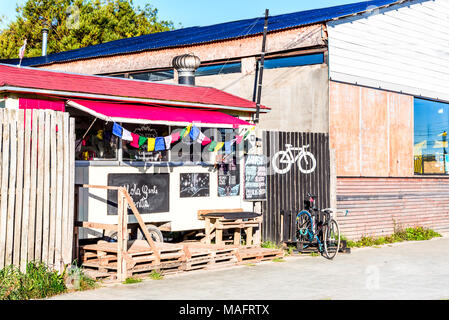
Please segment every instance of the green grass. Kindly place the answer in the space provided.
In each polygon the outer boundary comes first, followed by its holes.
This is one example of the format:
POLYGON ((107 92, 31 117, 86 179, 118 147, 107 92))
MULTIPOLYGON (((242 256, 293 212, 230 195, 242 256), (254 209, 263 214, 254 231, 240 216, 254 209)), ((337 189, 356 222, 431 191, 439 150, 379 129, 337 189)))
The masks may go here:
POLYGON ((310 256, 315 257, 319 256, 319 253, 315 252, 311 252, 310 255, 310 256))
POLYGON ((149 274, 149 277, 153 280, 162 280, 164 278, 162 274, 154 270, 149 274))
POLYGON ((279 257, 272 260, 274 262, 286 262, 286 260, 282 258, 279 257))
POLYGON ((408 228, 396 230, 392 235, 381 237, 364 236, 357 241, 349 240, 343 236, 341 236, 341 240, 347 240, 347 247, 353 248, 356 247, 369 247, 373 246, 377 247, 381 245, 393 243, 397 242, 410 241, 414 241, 429 240, 436 237, 441 237, 441 235, 433 230, 422 227, 412 227, 408 228))

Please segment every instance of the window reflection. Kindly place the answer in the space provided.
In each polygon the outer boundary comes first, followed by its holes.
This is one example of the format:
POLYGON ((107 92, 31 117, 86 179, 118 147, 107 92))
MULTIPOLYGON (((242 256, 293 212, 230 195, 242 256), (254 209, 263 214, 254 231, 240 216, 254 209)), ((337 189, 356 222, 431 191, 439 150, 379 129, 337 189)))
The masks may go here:
POLYGON ((445 174, 449 173, 449 152, 447 136, 449 129, 449 104, 427 100, 415 98, 414 103, 414 170, 416 174, 445 174))

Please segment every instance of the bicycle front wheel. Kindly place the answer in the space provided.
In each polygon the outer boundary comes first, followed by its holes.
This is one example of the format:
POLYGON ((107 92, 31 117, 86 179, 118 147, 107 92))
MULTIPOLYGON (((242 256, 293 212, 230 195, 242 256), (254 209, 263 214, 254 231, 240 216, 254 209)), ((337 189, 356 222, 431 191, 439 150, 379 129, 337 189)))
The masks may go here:
POLYGON ((340 245, 340 232, 338 224, 334 219, 331 219, 328 224, 324 226, 323 234, 324 233, 323 239, 324 249, 324 256, 328 259, 333 259, 337 255, 340 245))

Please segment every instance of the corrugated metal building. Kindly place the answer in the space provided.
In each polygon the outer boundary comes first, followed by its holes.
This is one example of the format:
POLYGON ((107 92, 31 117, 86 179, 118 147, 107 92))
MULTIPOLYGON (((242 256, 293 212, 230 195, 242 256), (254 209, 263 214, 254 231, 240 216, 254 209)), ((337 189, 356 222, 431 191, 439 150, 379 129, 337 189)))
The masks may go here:
MULTIPOLYGON (((331 195, 341 209, 349 209, 349 216, 339 218, 343 232, 349 238, 358 238, 364 235, 384 235, 392 232, 395 227, 413 225, 427 226, 441 232, 449 231, 449 158, 446 134, 449 128, 449 0, 423 0, 397 1, 375 0, 346 5, 270 17, 262 102, 273 109, 271 113, 261 117, 260 127, 269 130, 280 130, 329 133, 331 150, 335 154, 336 184, 331 195)), ((118 41, 48 56, 23 60, 26 65, 66 71, 118 76, 157 81, 176 82, 177 73, 171 66, 171 59, 176 55, 193 52, 202 59, 202 65, 197 71, 197 84, 212 86, 248 99, 254 98, 263 27, 263 17, 209 26, 189 28, 118 41)))

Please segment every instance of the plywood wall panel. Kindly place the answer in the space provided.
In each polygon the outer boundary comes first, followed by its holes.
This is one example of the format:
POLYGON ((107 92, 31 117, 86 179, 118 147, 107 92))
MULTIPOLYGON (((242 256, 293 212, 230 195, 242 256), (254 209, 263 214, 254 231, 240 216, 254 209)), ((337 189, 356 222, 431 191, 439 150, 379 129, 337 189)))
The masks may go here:
POLYGON ((351 176, 356 176, 360 175, 360 116, 359 112, 360 90, 358 87, 334 82, 330 82, 330 124, 329 128, 330 136, 330 148, 336 151, 337 175, 342 176, 346 175, 351 176))
POLYGON ((413 97, 381 90, 367 88, 349 84, 339 83, 330 81, 330 147, 336 151, 337 176, 390 177, 413 177, 413 97))
POLYGON ((389 170, 389 156, 388 143, 389 131, 387 106, 387 94, 382 91, 365 88, 360 88, 361 124, 360 132, 361 136, 361 174, 364 176, 372 176, 385 175, 389 170))

